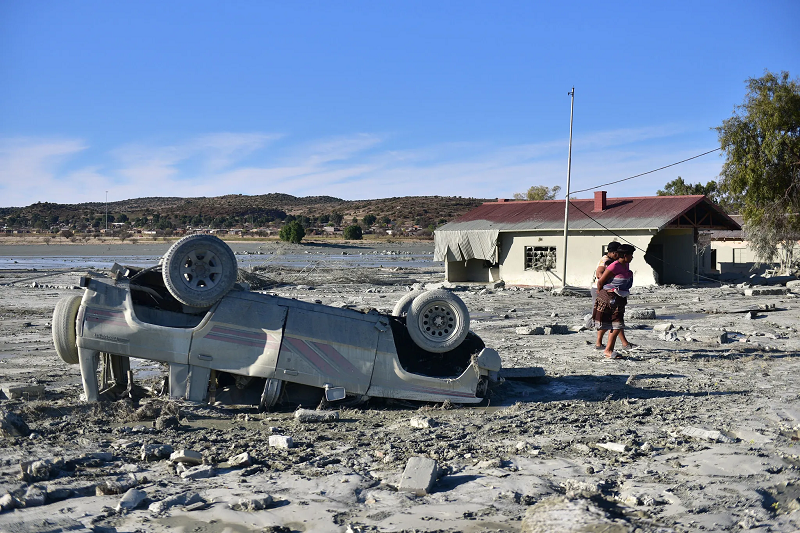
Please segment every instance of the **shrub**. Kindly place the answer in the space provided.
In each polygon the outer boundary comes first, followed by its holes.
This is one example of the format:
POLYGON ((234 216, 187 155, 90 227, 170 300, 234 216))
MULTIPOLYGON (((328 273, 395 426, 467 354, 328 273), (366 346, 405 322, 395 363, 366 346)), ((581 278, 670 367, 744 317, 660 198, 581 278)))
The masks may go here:
POLYGON ((356 225, 352 225, 345 228, 343 234, 345 239, 350 240, 362 240, 362 230, 360 226, 356 225))
POLYGON ((305 231, 302 225, 297 220, 293 220, 281 228, 279 235, 279 238, 283 241, 299 244, 305 235, 305 231))

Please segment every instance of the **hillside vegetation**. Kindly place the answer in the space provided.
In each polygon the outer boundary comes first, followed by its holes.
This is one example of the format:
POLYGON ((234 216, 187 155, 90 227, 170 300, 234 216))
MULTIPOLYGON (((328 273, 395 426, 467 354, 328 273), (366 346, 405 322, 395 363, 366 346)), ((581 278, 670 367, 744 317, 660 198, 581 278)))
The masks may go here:
MULTIPOLYGON (((225 228, 278 228, 293 220, 298 220, 307 228, 358 223, 366 228, 372 226, 403 231, 431 230, 490 200, 471 198, 431 196, 422 196, 350 201, 328 196, 296 197, 288 194, 273 193, 262 195, 228 195, 216 197, 183 198, 173 197, 148 197, 107 203, 109 224, 122 221, 130 227, 167 230, 190 227, 225 228)), ((0 225, 8 229, 28 228, 49 231, 60 231, 66 229, 77 231, 105 226, 106 204, 102 202, 67 204, 41 202, 25 207, 0 207, 0 225)))

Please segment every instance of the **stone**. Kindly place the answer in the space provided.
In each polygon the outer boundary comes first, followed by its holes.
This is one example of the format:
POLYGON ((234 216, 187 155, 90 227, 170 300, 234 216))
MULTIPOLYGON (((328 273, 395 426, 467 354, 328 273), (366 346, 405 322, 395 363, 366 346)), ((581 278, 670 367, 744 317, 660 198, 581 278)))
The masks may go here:
POLYGON ((294 413, 294 418, 299 422, 303 423, 326 422, 332 422, 340 420, 340 415, 339 411, 327 410, 320 410, 298 409, 294 413))
POLYGON ((161 430, 171 428, 179 427, 180 423, 177 417, 173 416, 159 416, 156 420, 154 425, 156 429, 161 430))
POLYGON ((726 344, 731 342, 731 341, 728 336, 728 332, 724 332, 719 335, 717 342, 720 344, 726 344))
POLYGON ((744 296, 755 296, 778 295, 784 295, 789 293, 791 291, 787 288, 783 287, 758 287, 754 288, 749 288, 744 290, 744 296))
POLYGON ((22 399, 27 400, 39 398, 43 396, 45 389, 44 385, 35 384, 35 385, 20 383, 4 383, 0 388, 6 398, 11 400, 16 399, 22 399))
POLYGON ((25 437, 30 434, 30 430, 23 418, 18 414, 0 409, 0 435, 8 437, 25 437))
POLYGON ((20 469, 21 471, 20 478, 26 481, 40 481, 50 479, 54 466, 51 461, 46 459, 29 462, 20 463, 20 469))
POLYGON ((656 319, 656 313, 654 309, 646 308, 627 308, 625 314, 625 318, 629 319, 652 320, 656 319))
POLYGON ((128 511, 137 508, 147 497, 147 493, 142 490, 132 488, 125 492, 125 493, 116 507, 116 512, 128 511))
POLYGON ((269 446, 272 447, 288 449, 293 447, 293 441, 292 437, 288 436, 276 435, 269 435, 269 446))
POLYGON ((12 510, 20 506, 21 502, 16 498, 10 494, 6 493, 0 499, 0 511, 5 511, 12 510))
POLYGON ((622 443, 610 442, 605 443, 597 443, 596 446, 607 450, 616 452, 621 453, 628 451, 628 446, 622 443))
POLYGON ((231 505, 231 508, 238 511, 252 512, 266 509, 270 505, 273 503, 273 498, 269 495, 249 498, 241 498, 235 503, 231 505))
POLYGON ((411 492, 419 496, 427 495, 436 479, 438 469, 437 462, 432 459, 418 456, 409 458, 401 478, 398 490, 405 492, 411 492))
POLYGON ((785 285, 787 289, 794 290, 800 290, 800 279, 797 279, 793 280, 787 281, 785 285))
POLYGON ((662 332, 666 332, 671 330, 675 328, 673 324, 669 322, 664 322, 666 323, 660 323, 653 326, 653 331, 661 333, 662 332))
POLYGON ((25 493, 21 499, 21 501, 24 507, 36 507, 44 505, 46 502, 46 491, 39 487, 34 485, 28 487, 25 493))
POLYGON ((677 342, 680 340, 676 332, 674 331, 664 331, 659 334, 659 338, 662 340, 670 342, 677 342))
POLYGON ((521 533, 575 532, 602 531, 606 533, 629 533, 633 529, 629 523, 623 519, 613 518, 609 515, 593 501, 588 499, 581 499, 571 500, 561 496, 555 496, 540 501, 528 508, 520 528, 521 533))
POLYGON ((734 442, 736 440, 716 430, 705 430, 700 428, 686 427, 681 430, 681 435, 687 436, 692 438, 708 440, 713 442, 730 443, 734 442))
POLYGON ((173 463, 181 463, 193 465, 197 465, 202 463, 202 454, 196 451, 188 449, 182 449, 172 453, 169 458, 173 463))
POLYGON ((516 328, 515 332, 519 335, 541 335, 545 334, 545 329, 541 326, 521 326, 516 328))
POLYGON ((246 467, 252 465, 252 458, 248 452, 244 452, 242 453, 228 458, 228 464, 233 467, 246 467))
POLYGON ((48 488, 47 493, 47 501, 53 502, 62 501, 67 499, 73 496, 74 492, 72 489, 64 488, 54 488, 52 489, 48 488))
POLYGON ((205 502, 199 494, 195 492, 186 492, 166 499, 151 503, 148 509, 149 512, 155 515, 161 514, 172 507, 179 505, 183 506, 201 503, 205 504, 205 502))
POLYGON ((165 444, 144 444, 141 449, 141 460, 144 461, 156 460, 165 458, 169 458, 173 451, 172 446, 165 444))
POLYGON ((107 480, 100 483, 95 487, 95 493, 97 496, 121 494, 138 485, 138 480, 134 474, 127 474, 127 475, 116 480, 107 480))
POLYGON ((200 465, 192 467, 186 470, 180 474, 181 478, 186 479, 201 479, 211 477, 214 475, 214 468, 210 465, 200 465))
POLYGON ((438 423, 434 419, 427 417, 421 416, 410 418, 409 425, 410 427, 422 429, 429 428, 433 428, 438 426, 438 423))

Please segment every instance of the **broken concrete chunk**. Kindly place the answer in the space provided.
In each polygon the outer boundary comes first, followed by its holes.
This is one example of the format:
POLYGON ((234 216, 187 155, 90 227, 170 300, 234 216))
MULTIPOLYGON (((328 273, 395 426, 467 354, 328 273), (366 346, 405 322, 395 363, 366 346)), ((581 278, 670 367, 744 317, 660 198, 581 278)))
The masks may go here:
POLYGON ((794 290, 800 290, 800 279, 797 279, 793 280, 787 281, 785 285, 787 289, 794 290))
POLYGON ((4 383, 0 388, 7 399, 23 399, 28 400, 41 397, 44 393, 45 389, 44 385, 35 385, 20 383, 4 383))
POLYGON ((173 451, 172 446, 165 444, 144 444, 141 449, 141 460, 144 461, 156 460, 164 458, 169 458, 173 451))
POLYGON ((18 499, 7 493, 0 498, 0 511, 5 511, 12 510, 20 506, 21 504, 18 499))
POLYGON ((181 478, 186 479, 201 479, 205 478, 212 477, 214 473, 214 468, 210 465, 199 465, 193 467, 186 470, 180 474, 181 478))
POLYGON ((428 417, 421 416, 417 417, 413 417, 409 422, 409 426, 415 428, 432 428, 438 426, 438 423, 433 419, 428 417))
POLYGON ((30 435, 30 430, 22 417, 18 414, 0 409, 0 435, 8 437, 24 437, 30 435))
POLYGON ((629 450, 628 446, 622 443, 610 442, 605 443, 597 443, 596 446, 607 450, 616 452, 623 453, 629 450))
POLYGON ((44 505, 46 502, 46 491, 40 487, 33 485, 35 486, 29 486, 21 499, 21 501, 24 507, 36 507, 44 505))
POLYGON ((202 463, 202 454, 196 451, 187 449, 182 449, 172 453, 169 458, 171 462, 178 463, 182 463, 186 464, 197 465, 202 463))
POLYGON ((36 461, 20 463, 20 478, 26 481, 42 481, 50 478, 54 466, 50 460, 38 460, 36 461))
POLYGON ((240 498, 235 504, 231 504, 231 508, 238 511, 252 512, 266 509, 270 505, 273 503, 273 498, 269 494, 264 496, 245 498, 240 498))
POLYGON ((627 308, 625 314, 626 314, 626 318, 633 319, 652 320, 656 319, 656 313, 654 309, 646 308, 627 308))
POLYGON ((659 339, 670 342, 676 342, 680 340, 680 339, 675 331, 663 331, 658 334, 659 339))
POLYGON ((116 480, 107 480, 100 483, 95 487, 95 493, 97 496, 121 494, 138 485, 138 480, 134 474, 129 474, 116 480))
POLYGON ((789 289, 782 287, 759 287, 755 288, 749 288, 744 290, 744 296, 754 296, 777 295, 784 295, 789 293, 789 289))
POLYGON ((248 452, 244 452, 242 453, 228 458, 228 464, 233 467, 246 467, 252 465, 252 459, 248 452))
POLYGON ((666 332, 671 330, 674 329, 674 325, 672 323, 668 322, 663 322, 665 323, 660 323, 653 326, 653 331, 661 333, 662 332, 666 332))
POLYGON ((728 336, 728 332, 724 332, 719 335, 718 339, 718 343, 721 344, 726 344, 731 342, 731 341, 728 336))
POLYGON ((515 332, 519 335, 541 335, 545 334, 545 329, 541 326, 521 326, 516 328, 515 332))
POLYGON ((523 533, 541 533, 557 531, 567 532, 590 531, 603 531, 611 533, 620 533, 627 532, 633 529, 627 521, 613 517, 591 500, 587 499, 570 500, 562 496, 557 496, 545 499, 528 508, 519 530, 523 533))
POLYGON ((329 422, 338 421, 340 417, 339 411, 327 410, 320 410, 298 409, 294 413, 294 417, 297 421, 305 423, 318 422, 329 422))
POLYGON ((52 489, 48 488, 47 493, 47 501, 53 502, 62 501, 67 499, 73 496, 74 492, 73 490, 66 488, 54 488, 52 489))
POLYGON ((419 496, 427 495, 436 479, 438 469, 437 462, 433 459, 422 457, 410 457, 402 475, 398 490, 406 492, 411 492, 419 496))
POLYGON ((131 488, 122 497, 116 508, 117 512, 131 510, 136 508, 146 499, 147 495, 145 491, 133 488, 131 488))
POLYGON ((288 436, 276 435, 269 435, 269 446, 271 447, 284 448, 288 449, 293 447, 293 441, 292 437, 288 436))
POLYGON ((681 434, 692 438, 708 440, 713 442, 730 443, 735 442, 735 440, 721 432, 716 430, 705 430, 698 428, 686 427, 681 430, 681 434))

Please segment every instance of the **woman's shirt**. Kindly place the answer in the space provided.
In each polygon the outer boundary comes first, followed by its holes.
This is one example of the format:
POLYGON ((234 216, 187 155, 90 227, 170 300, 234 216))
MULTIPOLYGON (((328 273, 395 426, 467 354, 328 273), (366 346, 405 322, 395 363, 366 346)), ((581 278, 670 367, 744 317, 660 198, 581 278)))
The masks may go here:
POLYGON ((606 268, 606 272, 610 271, 614 274, 609 282, 603 286, 604 290, 615 292, 620 296, 627 297, 633 282, 633 273, 630 269, 628 264, 619 263, 618 261, 615 261, 606 268))

